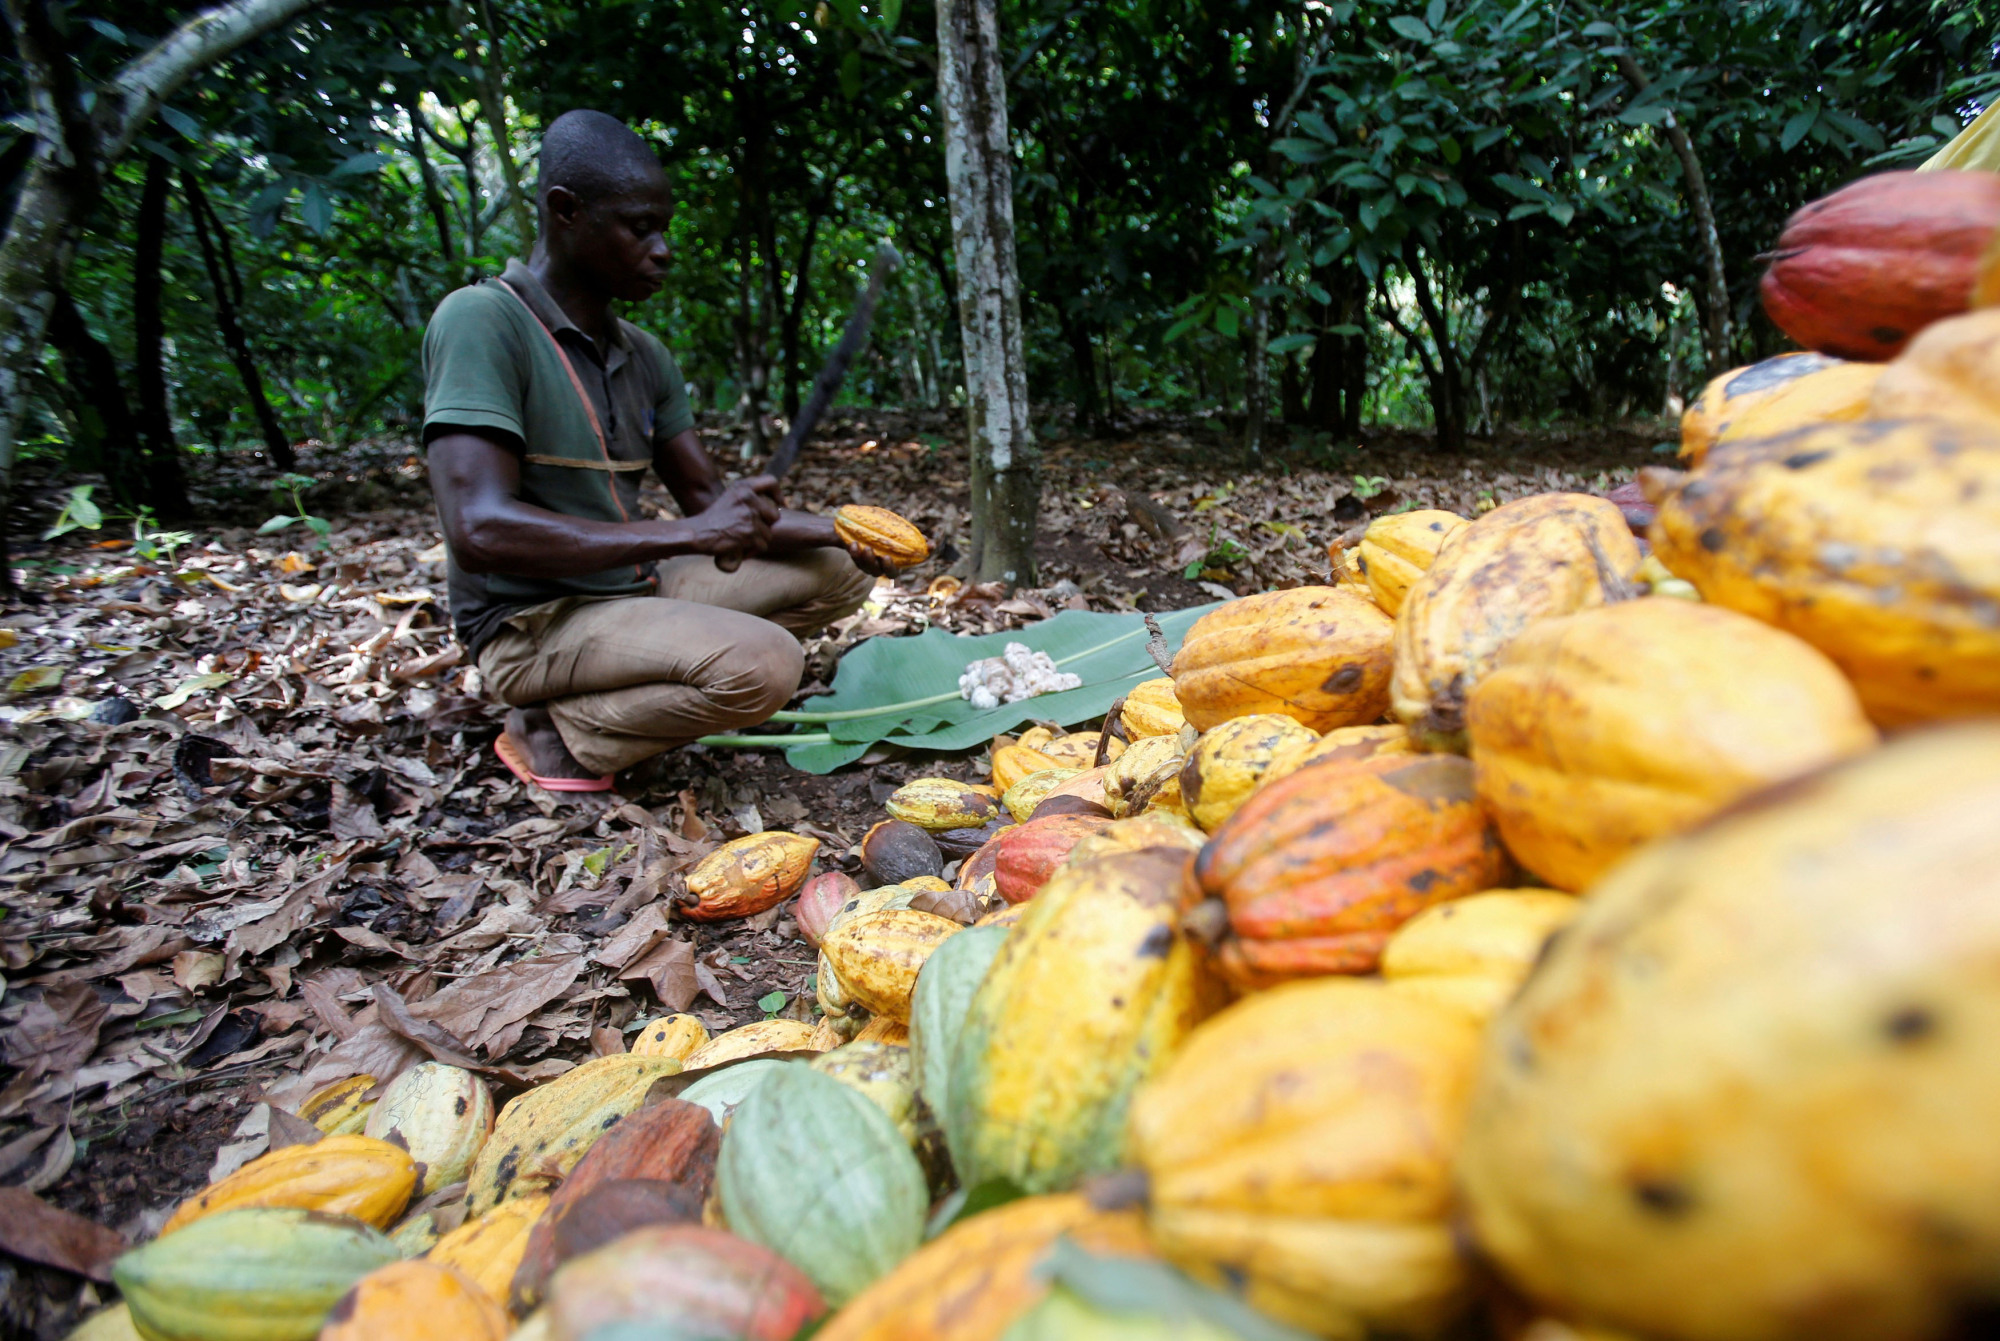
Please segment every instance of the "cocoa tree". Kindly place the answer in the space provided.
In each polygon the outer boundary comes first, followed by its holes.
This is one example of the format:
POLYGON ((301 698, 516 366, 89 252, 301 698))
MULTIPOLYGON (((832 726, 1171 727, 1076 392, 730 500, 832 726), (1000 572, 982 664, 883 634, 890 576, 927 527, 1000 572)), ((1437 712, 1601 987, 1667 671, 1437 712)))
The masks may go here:
MULTIPOLYGON (((10 501, 16 439, 30 379, 43 353, 52 312, 86 217, 101 191, 106 171, 124 154, 159 109, 191 78, 247 43, 290 23, 312 7, 312 0, 235 0, 200 11, 95 86, 83 76, 47 0, 4 0, 26 82, 37 138, 32 160, 0 246, 0 519, 10 501)), ((0 581, 9 581, 10 570, 0 563, 0 581)))
POLYGON ((942 111, 964 361, 969 436, 972 532, 968 567, 974 579, 1030 586, 1035 578, 1034 548, 1039 486, 1039 454, 1030 423, 1013 209, 1013 179, 1004 72, 994 0, 938 0, 938 97, 942 111))

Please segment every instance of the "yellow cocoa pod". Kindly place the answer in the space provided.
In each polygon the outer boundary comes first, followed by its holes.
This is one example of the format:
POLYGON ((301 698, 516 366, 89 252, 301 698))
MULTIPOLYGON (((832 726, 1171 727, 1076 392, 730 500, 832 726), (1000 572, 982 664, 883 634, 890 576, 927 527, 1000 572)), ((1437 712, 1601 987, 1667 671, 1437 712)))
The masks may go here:
MULTIPOLYGON (((1039 752, 1056 761, 1058 766, 1086 770, 1097 766, 1097 756, 1103 737, 1101 732, 1091 731, 1073 733, 1053 738, 1047 745, 1040 747, 1039 752)), ((1107 761, 1118 757, 1125 747, 1125 743, 1114 736, 1106 750, 1107 761)))
POLYGON ((1322 585, 1271 592, 1230 602, 1202 617, 1189 629, 1172 665, 1175 689, 1188 722, 1203 731, 1245 715, 1284 715, 1315 732, 1374 721, 1387 710, 1395 622, 1366 598, 1322 585))
POLYGON ((1392 987, 1459 1009, 1483 1024, 1515 993, 1540 955, 1549 937, 1571 920, 1582 905, 1578 899, 1552 890, 1517 889, 1489 891, 1431 906, 1392 933, 1381 955, 1381 972, 1392 987))
POLYGON ((1387 754, 1410 754, 1418 752, 1407 730, 1399 725, 1372 725, 1341 728, 1331 731, 1316 741, 1304 742, 1280 750, 1265 773, 1261 785, 1267 785, 1309 764, 1335 760, 1359 760, 1387 754))
POLYGON ((919 1137, 916 1085, 908 1046, 858 1039, 813 1060, 811 1067, 855 1089, 884 1112, 907 1143, 914 1144, 919 1137))
POLYGON ((642 1056, 666 1057, 685 1062, 688 1056, 709 1041, 708 1031, 698 1018, 687 1014, 676 1014, 655 1019, 643 1026, 635 1037, 629 1052, 642 1056))
POLYGON ((1058 766, 1046 768, 1026 776, 1007 788, 1002 797, 1002 803, 1015 821, 1024 823, 1038 804, 1059 786, 1079 776, 1083 770, 1058 766))
POLYGON ((1143 681, 1128 692, 1119 716, 1129 741, 1135 742, 1148 737, 1176 735, 1186 722, 1171 676, 1143 681))
POLYGON ((770 1052, 808 1050, 814 1047, 814 1026, 801 1021, 786 1019, 772 1019, 750 1023, 718 1035, 692 1053, 686 1060, 686 1069, 695 1070, 770 1052))
POLYGON ((416 1195, 423 1196, 463 1179, 492 1130, 495 1109, 485 1084, 469 1070, 428 1061, 410 1069, 389 1086, 371 1112, 364 1133, 371 1138, 400 1143, 424 1169, 416 1195))
POLYGON ((1659 513, 1650 533, 1660 559, 1674 574, 1692 582, 1707 603, 1730 608, 1792 633, 1826 653, 1854 684, 1871 719, 1883 727, 2000 712, 2000 548, 2000 426, 1908 418, 1829 424, 1780 437, 1721 445, 1694 475, 1659 481, 1659 513))
POLYGON ((834 517, 836 531, 843 542, 897 568, 908 568, 924 562, 930 555, 929 542, 918 528, 895 512, 883 508, 860 505, 846 505, 837 510, 834 517))
POLYGON ((1237 811, 1261 785, 1276 758, 1317 742, 1318 734, 1287 715, 1257 714, 1230 720, 1203 734, 1187 757, 1180 775, 1180 793, 1195 822, 1210 833, 1237 811))
POLYGON ((297 1115, 312 1124, 327 1135, 360 1135, 376 1099, 364 1097, 379 1083, 372 1075, 357 1075, 333 1083, 314 1093, 300 1105, 297 1115))
POLYGON ((67 1335, 64 1341, 143 1341, 131 1318, 128 1304, 121 1303, 95 1313, 67 1335))
POLYGON ((547 1191, 556 1186, 610 1124, 640 1106, 655 1080, 679 1073, 683 1065, 674 1059, 624 1053, 594 1059, 512 1099, 501 1109, 493 1134, 476 1158, 468 1179, 467 1202, 470 1213, 479 1215, 508 1199, 547 1191))
POLYGON ((467 1221, 438 1240, 425 1259, 455 1269, 471 1279, 496 1300, 507 1300, 514 1276, 526 1252, 531 1231, 547 1210, 551 1197, 545 1192, 515 1197, 467 1221))
POLYGON ((1033 773, 1059 767, 1058 763, 1038 749, 1018 743, 1014 745, 1000 747, 993 752, 992 763, 993 785, 1003 796, 1012 786, 1033 773))
POLYGON ((872 1017, 852 1041, 890 1044, 907 1047, 909 1041, 909 1028, 907 1023, 885 1016, 872 1017))
POLYGON ((160 1230, 163 1237, 201 1218, 222 1211, 258 1208, 292 1208, 353 1217, 379 1229, 396 1221, 417 1185, 417 1170, 409 1152, 381 1140, 352 1135, 327 1137, 314 1144, 284 1147, 256 1158, 181 1204, 160 1230))
POLYGON ((1428 570, 1439 549, 1450 536, 1470 523, 1466 519, 1449 511, 1423 510, 1380 517, 1370 524, 1358 548, 1357 565, 1364 576, 1374 602, 1390 616, 1397 615, 1413 583, 1428 570))
POLYGON ((687 900, 677 907, 677 914, 695 921, 715 921, 749 916, 767 909, 791 896, 804 883, 819 846, 819 840, 775 830, 735 839, 700 860, 686 875, 687 900))
POLYGON ((828 934, 823 943, 823 953, 851 997, 876 1015, 907 1023, 918 973, 933 950, 951 935, 962 929, 959 923, 939 915, 905 908, 853 917, 828 934))
POLYGON ((1394 711, 1422 750, 1465 750, 1464 716, 1468 697, 1511 641, 1533 622, 1625 598, 1642 558, 1618 505, 1589 495, 1554 492, 1501 505, 1453 535, 1409 593, 1395 625, 1394 711))
POLYGON ((432 1341, 437 1337, 454 1341, 504 1341, 510 1329, 506 1313, 490 1294, 457 1270, 435 1262, 416 1260, 388 1264, 364 1277, 334 1305, 317 1341, 432 1341))
POLYGON ((907 783, 890 796, 884 807, 890 816, 935 832, 981 827, 1000 816, 1000 806, 991 788, 977 787, 947 778, 923 778, 907 783))

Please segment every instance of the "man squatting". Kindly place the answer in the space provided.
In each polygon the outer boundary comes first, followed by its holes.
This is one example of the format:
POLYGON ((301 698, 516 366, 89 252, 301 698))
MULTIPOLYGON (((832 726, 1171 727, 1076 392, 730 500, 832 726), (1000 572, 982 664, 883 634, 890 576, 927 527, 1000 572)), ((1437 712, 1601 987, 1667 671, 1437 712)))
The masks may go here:
POLYGON ((614 117, 579 109, 558 117, 543 135, 538 186, 539 239, 527 261, 510 260, 501 278, 459 289, 443 299, 424 334, 425 436, 429 473, 449 552, 449 600, 456 633, 489 688, 511 707, 495 751, 518 776, 554 790, 608 790, 616 772, 700 736, 763 722, 796 692, 804 666, 800 638, 860 608, 880 565, 843 547, 829 518, 783 508, 769 475, 725 485, 697 436, 681 373, 661 340, 614 315, 613 303, 645 301, 662 286, 672 199, 665 175, 647 144, 614 117), (678 502, 682 518, 642 519, 638 509, 639 480, 650 465, 678 502), (742 556, 736 572, 721 572, 714 556, 742 556))

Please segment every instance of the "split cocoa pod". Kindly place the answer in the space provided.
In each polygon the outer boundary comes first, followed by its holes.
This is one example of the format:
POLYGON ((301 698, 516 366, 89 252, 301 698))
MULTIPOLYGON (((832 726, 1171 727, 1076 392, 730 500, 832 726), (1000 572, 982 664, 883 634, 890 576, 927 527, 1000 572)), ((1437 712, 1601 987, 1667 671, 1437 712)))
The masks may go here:
POLYGON ((791 896, 804 883, 820 844, 815 838, 776 831, 768 831, 732 840, 700 860, 686 875, 686 897, 677 904, 676 914, 694 921, 717 921, 755 915, 791 896))

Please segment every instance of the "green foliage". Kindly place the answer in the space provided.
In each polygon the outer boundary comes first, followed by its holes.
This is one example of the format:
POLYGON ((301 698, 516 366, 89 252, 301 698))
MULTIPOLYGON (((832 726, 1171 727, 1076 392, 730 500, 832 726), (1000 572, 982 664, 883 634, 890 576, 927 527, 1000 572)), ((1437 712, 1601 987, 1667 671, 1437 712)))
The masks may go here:
MULTIPOLYGON (((1267 358, 1285 438, 1322 457, 1368 423, 1457 429, 1656 412, 1709 373, 1699 334, 1706 295, 1684 171, 1665 131, 1685 128, 1706 178, 1725 255, 1736 361, 1780 347, 1754 303, 1760 261, 1789 211, 1859 173, 1919 162, 2000 91, 1997 0, 1596 0, 1575 7, 1486 0, 1002 0, 1031 391, 1106 432, 1130 408, 1240 415, 1253 358, 1267 358)), ((949 406, 960 379, 953 247, 935 103, 932 0, 751 0, 725 7, 628 0, 427 4, 316 7, 305 23, 246 48, 175 96, 106 183, 67 286, 84 328, 132 399, 149 353, 133 337, 134 231, 148 161, 176 170, 162 250, 163 360, 178 442, 194 461, 269 441, 218 326, 223 286, 287 440, 414 436, 421 411, 420 338, 442 295, 528 251, 501 157, 532 185, 535 132, 562 109, 591 105, 628 119, 658 148, 677 193, 669 285, 630 316, 664 335, 689 377, 697 408, 741 423, 746 451, 766 443, 837 336, 877 241, 890 238, 910 260, 883 296, 872 346, 842 393, 850 403, 949 406), (204 261, 182 177, 200 183, 213 215, 218 279, 204 261), (505 142, 481 100, 489 67, 505 88, 505 142)), ((74 469, 115 474, 132 449, 80 346, 47 356, 23 441, 59 445, 74 469)), ((51 11, 83 78, 100 79, 200 7, 154 0, 56 0, 51 11)), ((0 182, 18 182, 32 131, 17 66, 0 62, 0 182)), ((104 497, 160 505, 119 476, 104 497)), ((282 525, 316 521, 294 495, 282 525)), ((89 529, 71 507, 57 524, 89 529)))

